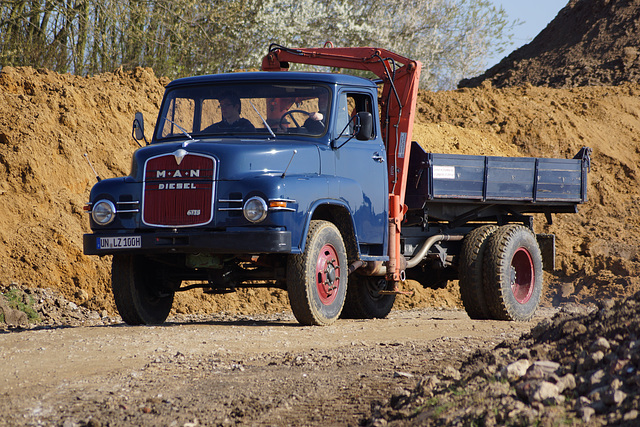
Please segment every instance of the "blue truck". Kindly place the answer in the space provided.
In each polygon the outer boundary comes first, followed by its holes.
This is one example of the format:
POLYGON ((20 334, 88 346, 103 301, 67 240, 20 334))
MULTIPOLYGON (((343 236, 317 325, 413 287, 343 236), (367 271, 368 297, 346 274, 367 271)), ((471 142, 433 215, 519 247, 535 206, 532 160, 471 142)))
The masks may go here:
MULTIPOLYGON (((242 287, 273 287, 287 290, 294 317, 303 325, 328 325, 340 318, 384 318, 390 311, 405 279, 415 279, 428 286, 459 279, 463 304, 470 317, 480 319, 529 320, 533 315, 541 298, 543 269, 554 269, 555 236, 534 234, 532 213, 543 213, 550 222, 554 213, 572 213, 585 201, 590 149, 584 148, 572 159, 514 158, 427 153, 411 138, 421 63, 377 48, 324 48, 290 49, 272 45, 260 71, 181 78, 168 83, 150 143, 135 151, 129 176, 101 180, 92 187, 88 208, 92 232, 84 235, 84 254, 112 257, 112 288, 117 309, 126 324, 161 324, 169 315, 176 292, 197 288, 213 294, 231 292, 242 287), (371 78, 335 73, 287 71, 291 62, 360 70, 375 75, 371 78)), ((134 138, 146 141, 142 114, 136 113, 133 129, 134 138)))

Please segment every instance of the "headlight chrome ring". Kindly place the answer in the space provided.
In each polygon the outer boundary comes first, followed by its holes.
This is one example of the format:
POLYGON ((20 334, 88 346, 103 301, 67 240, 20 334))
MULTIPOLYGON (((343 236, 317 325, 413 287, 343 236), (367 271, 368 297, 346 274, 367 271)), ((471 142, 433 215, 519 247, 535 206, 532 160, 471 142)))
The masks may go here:
POLYGON ((243 210, 244 217, 249 221, 253 223, 257 223, 262 221, 267 217, 268 208, 265 200, 257 196, 255 196, 250 198, 244 203, 243 210))
POLYGON ((109 200, 104 199, 95 203, 92 208, 91 214, 94 221, 99 225, 104 226, 109 224, 114 221, 116 214, 116 208, 113 202, 109 200))

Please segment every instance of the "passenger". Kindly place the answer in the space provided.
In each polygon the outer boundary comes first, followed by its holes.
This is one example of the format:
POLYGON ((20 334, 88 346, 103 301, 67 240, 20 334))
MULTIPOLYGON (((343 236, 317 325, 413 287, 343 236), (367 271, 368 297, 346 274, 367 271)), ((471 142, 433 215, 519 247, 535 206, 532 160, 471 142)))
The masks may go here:
POLYGON ((255 127, 248 119, 240 117, 241 111, 241 102, 239 97, 233 92, 225 92, 220 96, 219 100, 222 117, 221 121, 213 124, 205 129, 205 132, 220 131, 234 131, 255 132, 255 127))

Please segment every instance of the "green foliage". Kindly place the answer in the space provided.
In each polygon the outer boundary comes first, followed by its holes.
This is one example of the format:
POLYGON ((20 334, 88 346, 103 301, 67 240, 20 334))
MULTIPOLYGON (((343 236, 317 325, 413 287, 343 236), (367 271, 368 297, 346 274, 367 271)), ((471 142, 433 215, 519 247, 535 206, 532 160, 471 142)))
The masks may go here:
MULTIPOLYGON (((27 315, 29 322, 34 323, 40 321, 40 318, 33 306, 35 302, 33 297, 18 289, 12 289, 4 293, 0 293, 0 298, 4 298, 10 308, 18 310, 23 312, 27 315)), ((0 323, 5 323, 4 315, 0 312, 0 323)))
POLYGON ((461 77, 469 77, 483 70, 490 50, 503 51, 508 45, 514 23, 509 23, 503 8, 495 8, 489 0, 211 0, 71 0, 67 2, 56 0, 18 1, 0 2, 0 65, 30 66, 83 75, 112 71, 117 68, 152 67, 157 74, 170 77, 230 71, 237 69, 258 69, 270 43, 276 43, 289 47, 321 46, 330 39, 336 46, 379 46, 423 62, 422 88, 447 89, 454 87, 461 77))

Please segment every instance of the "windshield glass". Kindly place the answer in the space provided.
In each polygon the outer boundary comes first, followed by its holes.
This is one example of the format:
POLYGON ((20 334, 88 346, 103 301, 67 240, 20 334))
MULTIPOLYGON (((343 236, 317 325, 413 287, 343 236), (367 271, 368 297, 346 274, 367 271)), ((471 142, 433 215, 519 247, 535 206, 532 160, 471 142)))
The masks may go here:
POLYGON ((267 136, 290 134, 299 134, 311 136, 321 136, 326 132, 329 113, 329 89, 323 86, 295 83, 283 83, 229 84, 222 84, 179 87, 167 92, 156 134, 158 140, 177 137, 184 138, 186 132, 193 138, 221 135, 240 135, 263 134, 267 136))

